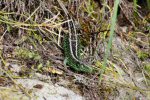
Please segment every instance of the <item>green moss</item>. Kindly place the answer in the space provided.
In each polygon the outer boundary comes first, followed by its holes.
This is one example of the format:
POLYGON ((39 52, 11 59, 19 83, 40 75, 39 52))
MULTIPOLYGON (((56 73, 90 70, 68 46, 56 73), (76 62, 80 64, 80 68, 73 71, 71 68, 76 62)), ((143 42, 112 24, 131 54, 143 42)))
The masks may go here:
POLYGON ((149 53, 141 51, 139 51, 137 52, 138 58, 141 58, 139 59, 143 60, 149 57, 149 53))

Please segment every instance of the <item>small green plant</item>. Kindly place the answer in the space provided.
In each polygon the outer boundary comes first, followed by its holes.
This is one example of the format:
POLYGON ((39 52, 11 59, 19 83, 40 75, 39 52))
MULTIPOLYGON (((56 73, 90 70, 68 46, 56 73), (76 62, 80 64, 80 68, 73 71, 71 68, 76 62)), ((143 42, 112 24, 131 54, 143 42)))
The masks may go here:
POLYGON ((15 51, 15 55, 20 58, 27 59, 40 60, 41 58, 41 57, 37 52, 28 50, 29 49, 23 48, 17 48, 15 51))
POLYGON ((94 12, 94 6, 95 8, 94 2, 91 1, 91 0, 87 0, 89 1, 87 2, 85 10, 88 14, 88 16, 92 16, 94 12))
POLYGON ((141 51, 138 51, 137 54, 138 58, 142 60, 143 60, 149 57, 149 53, 141 51))
POLYGON ((149 63, 144 66, 145 72, 146 70, 149 74, 150 73, 150 63, 149 63))

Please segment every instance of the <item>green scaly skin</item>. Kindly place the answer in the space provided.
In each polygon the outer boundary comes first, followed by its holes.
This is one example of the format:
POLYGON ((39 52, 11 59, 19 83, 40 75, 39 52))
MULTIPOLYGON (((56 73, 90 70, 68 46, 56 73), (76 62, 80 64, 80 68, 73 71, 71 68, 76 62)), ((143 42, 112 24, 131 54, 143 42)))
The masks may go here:
MULTIPOLYGON (((63 45, 66 62, 66 66, 67 65, 73 69, 74 71, 87 73, 91 73, 95 70, 93 68, 86 65, 82 64, 78 61, 73 58, 71 54, 69 42, 69 35, 65 34, 64 38, 64 42, 63 45)), ((78 52, 80 51, 79 49, 78 52)), ((79 59, 78 57, 77 59, 79 59)))

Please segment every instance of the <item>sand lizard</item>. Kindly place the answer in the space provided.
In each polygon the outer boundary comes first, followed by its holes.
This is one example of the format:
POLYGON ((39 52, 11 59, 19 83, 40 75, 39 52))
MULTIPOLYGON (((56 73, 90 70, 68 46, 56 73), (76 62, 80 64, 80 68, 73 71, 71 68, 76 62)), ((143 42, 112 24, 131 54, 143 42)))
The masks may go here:
POLYGON ((70 14, 69 13, 63 4, 60 0, 57 0, 62 9, 63 9, 68 21, 68 23, 67 24, 69 33, 64 35, 64 43, 63 45, 66 62, 66 65, 70 66, 72 69, 78 72, 82 72, 89 73, 93 72, 93 68, 91 67, 90 67, 83 62, 79 59, 80 54, 79 50, 80 52, 79 45, 79 39, 75 25, 75 23, 72 17, 68 15, 70 14))

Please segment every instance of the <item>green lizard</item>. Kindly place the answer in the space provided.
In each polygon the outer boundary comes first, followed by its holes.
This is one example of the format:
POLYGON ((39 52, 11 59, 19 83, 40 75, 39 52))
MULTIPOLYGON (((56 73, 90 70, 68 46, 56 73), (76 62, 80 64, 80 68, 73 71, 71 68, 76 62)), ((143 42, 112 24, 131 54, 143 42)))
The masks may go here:
MULTIPOLYGON (((74 56, 74 55, 71 51, 72 47, 71 49, 70 46, 69 35, 65 34, 64 38, 64 42, 63 45, 65 57, 66 65, 67 65, 73 69, 75 71, 80 72, 91 73, 95 70, 93 68, 87 65, 80 61, 80 59, 74 56)), ((78 55, 81 55, 79 53, 79 49, 78 51, 78 55)))
POLYGON ((64 36, 64 41, 63 45, 65 57, 66 65, 70 66, 73 70, 79 72, 91 73, 95 70, 92 67, 88 66, 84 63, 80 61, 79 56, 80 58, 80 51, 79 46, 80 42, 79 44, 78 39, 79 41, 76 29, 73 18, 70 15, 69 17, 69 13, 65 7, 61 0, 57 0, 60 6, 64 11, 65 14, 68 21, 68 27, 67 25, 69 33, 66 33, 64 36))

